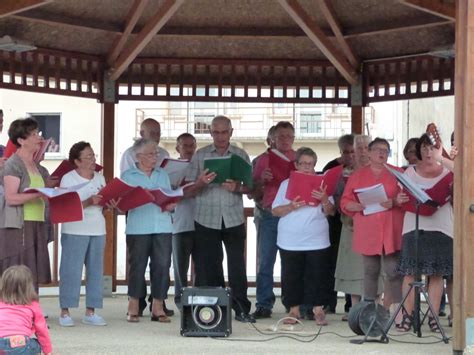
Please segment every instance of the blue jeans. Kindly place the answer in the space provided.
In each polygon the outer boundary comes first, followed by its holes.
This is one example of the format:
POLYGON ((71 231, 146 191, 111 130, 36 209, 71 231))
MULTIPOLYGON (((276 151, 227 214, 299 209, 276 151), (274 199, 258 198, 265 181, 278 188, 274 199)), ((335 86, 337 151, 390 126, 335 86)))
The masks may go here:
POLYGON ((41 347, 37 339, 33 338, 29 338, 25 335, 25 340, 26 344, 24 346, 12 348, 10 344, 10 338, 0 338, 0 355, 5 353, 9 355, 24 355, 41 354, 41 347))
POLYGON ((277 240, 277 230, 279 218, 274 216, 268 211, 264 211, 260 222, 259 235, 258 261, 257 284, 257 299, 256 306, 267 309, 272 309, 275 302, 275 296, 273 290, 273 276, 274 266, 278 249, 276 244, 277 240))
POLYGON ((62 251, 61 251, 59 292, 60 306, 62 308, 78 307, 79 303, 83 267, 85 264, 86 272, 86 308, 103 308, 103 265, 105 242, 105 235, 97 236, 74 235, 70 234, 62 233, 61 238, 62 251))

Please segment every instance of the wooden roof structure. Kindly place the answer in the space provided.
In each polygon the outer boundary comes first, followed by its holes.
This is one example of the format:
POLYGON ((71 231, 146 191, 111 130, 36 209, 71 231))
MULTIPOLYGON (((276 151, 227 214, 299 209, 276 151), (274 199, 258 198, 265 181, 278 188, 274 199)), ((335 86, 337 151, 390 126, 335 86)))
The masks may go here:
MULTIPOLYGON (((101 0, 21 0, 3 0, 0 5, 0 33, 33 44, 38 50, 19 54, 3 53, 0 57, 1 70, 10 75, 23 77, 22 85, 48 92, 75 94, 102 99, 104 78, 111 78, 119 87, 114 100, 134 99, 248 101, 329 102, 350 104, 350 86, 363 85, 363 103, 378 101, 453 94, 453 84, 454 64, 452 57, 454 41, 454 0, 433 1, 415 0, 249 0, 101 0), (44 85, 33 85, 44 80, 44 85)), ((0 79, 0 87, 15 88, 17 84, 0 79)))
MULTIPOLYGON (((454 353, 461 354, 466 344, 466 319, 474 315, 474 261, 472 257, 474 221, 474 174, 471 169, 474 163, 474 126, 471 119, 474 115, 474 0, 129 0, 1 0, 0 5, 0 35, 12 37, 0 39, 0 88, 4 88, 94 98, 103 104, 103 160, 106 178, 113 178, 115 105, 120 100, 152 100, 340 103, 352 106, 352 128, 354 133, 362 132, 363 107, 371 102, 451 95, 455 94, 456 106, 455 138, 459 151, 455 166, 455 236, 454 353), (17 40, 27 41, 38 49, 24 52, 6 51, 18 45, 17 40)), ((105 275, 114 275, 116 264, 116 217, 108 212, 105 275)))

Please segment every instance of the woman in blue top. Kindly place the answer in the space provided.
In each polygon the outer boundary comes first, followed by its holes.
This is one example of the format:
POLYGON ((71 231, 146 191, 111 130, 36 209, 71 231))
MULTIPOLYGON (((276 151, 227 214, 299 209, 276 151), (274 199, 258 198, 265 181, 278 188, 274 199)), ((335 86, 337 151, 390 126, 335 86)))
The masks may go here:
MULTIPOLYGON (((172 224, 170 212, 175 208, 175 203, 167 206, 163 212, 157 204, 149 203, 128 211, 126 230, 126 240, 129 266, 128 291, 129 300, 127 321, 132 322, 138 322, 139 300, 147 295, 143 292, 146 290, 144 276, 149 258, 154 270, 150 275, 151 291, 153 299, 151 320, 167 323, 171 321, 166 315, 163 308, 163 300, 166 299, 169 285, 169 270, 171 262, 172 238, 172 224)), ((159 188, 171 189, 168 174, 160 168, 155 169, 158 157, 157 143, 143 138, 137 140, 133 146, 133 152, 136 156, 136 166, 124 172, 120 178, 130 185, 142 187, 151 190, 159 188)))

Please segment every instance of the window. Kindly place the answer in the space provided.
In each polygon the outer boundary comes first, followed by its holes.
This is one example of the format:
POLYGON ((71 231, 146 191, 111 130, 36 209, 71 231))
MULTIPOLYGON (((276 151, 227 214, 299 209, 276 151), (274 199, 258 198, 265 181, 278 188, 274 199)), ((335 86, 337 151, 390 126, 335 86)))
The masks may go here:
POLYGON ((207 114, 195 114, 194 117, 194 133, 197 134, 205 134, 209 133, 210 128, 213 117, 213 115, 207 114))
POLYGON ((52 156, 56 156, 61 154, 61 113, 29 113, 29 116, 35 119, 38 123, 39 127, 39 131, 42 132, 42 136, 46 139, 51 138, 51 142, 47 149, 45 157, 52 156))
POLYGON ((302 134, 313 133, 321 133, 322 131, 322 123, 321 119, 322 117, 321 113, 302 113, 300 117, 300 133, 302 134))

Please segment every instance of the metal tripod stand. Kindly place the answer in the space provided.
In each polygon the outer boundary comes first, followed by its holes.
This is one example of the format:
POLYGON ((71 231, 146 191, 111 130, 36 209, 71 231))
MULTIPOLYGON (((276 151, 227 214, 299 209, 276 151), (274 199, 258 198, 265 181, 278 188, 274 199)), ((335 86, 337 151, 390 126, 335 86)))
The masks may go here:
MULTIPOLYGON (((422 320, 420 316, 421 312, 421 304, 420 293, 422 293, 428 305, 428 311, 433 317, 442 336, 443 342, 447 344, 449 341, 442 326, 441 326, 437 312, 435 312, 426 289, 426 284, 421 280, 421 276, 418 270, 418 249, 419 227, 419 211, 420 201, 416 200, 415 229, 415 249, 416 261, 415 266, 416 270, 415 277, 415 282, 411 283, 410 287, 404 296, 401 302, 385 327, 382 339, 388 342, 387 334, 394 322, 397 315, 403 307, 412 290, 414 291, 415 298, 413 314, 413 328, 418 337, 422 336, 421 328, 422 320)), ((426 317, 426 314, 423 318, 423 321, 426 317)))

